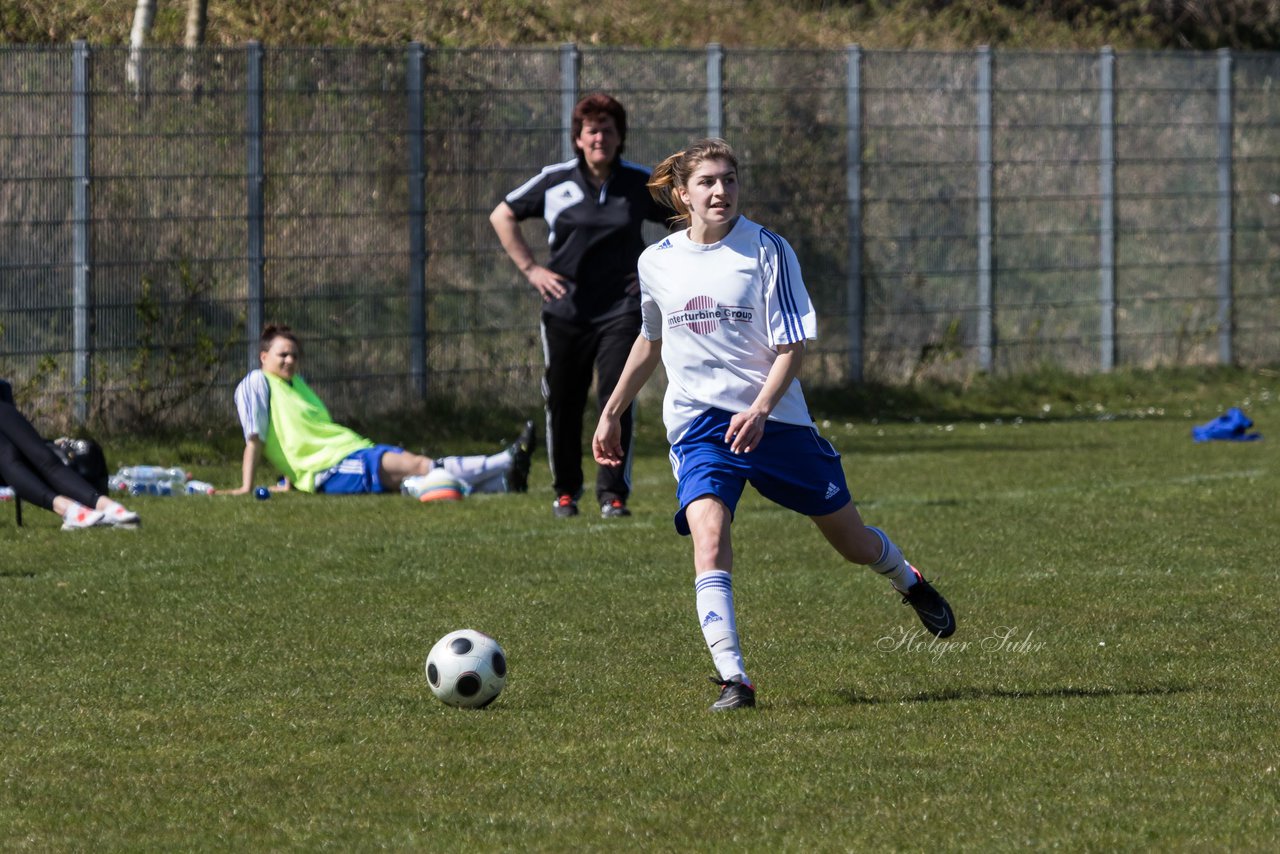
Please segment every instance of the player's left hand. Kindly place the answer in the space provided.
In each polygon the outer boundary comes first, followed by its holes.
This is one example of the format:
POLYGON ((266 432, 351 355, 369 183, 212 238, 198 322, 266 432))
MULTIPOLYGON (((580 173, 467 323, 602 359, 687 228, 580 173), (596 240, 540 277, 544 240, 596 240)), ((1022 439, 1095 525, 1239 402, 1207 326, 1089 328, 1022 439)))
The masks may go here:
POLYGON ((748 453, 758 446, 764 435, 764 428, 767 421, 767 416, 761 413, 749 410, 732 415, 724 439, 730 446, 731 451, 736 454, 748 453))

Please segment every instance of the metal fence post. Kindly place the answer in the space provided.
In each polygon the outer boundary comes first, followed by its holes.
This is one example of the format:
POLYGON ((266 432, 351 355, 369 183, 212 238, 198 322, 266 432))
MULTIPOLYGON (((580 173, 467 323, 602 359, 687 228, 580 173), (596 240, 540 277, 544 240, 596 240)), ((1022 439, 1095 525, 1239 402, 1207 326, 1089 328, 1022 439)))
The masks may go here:
POLYGON ((562 139, 561 155, 563 160, 572 160, 576 155, 572 137, 572 115, 578 99, 581 55, 574 43, 565 43, 560 49, 560 79, 562 139))
POLYGON ((977 156, 978 160, 977 189, 978 265, 977 298, 978 316, 977 320, 978 356, 980 370, 990 372, 994 364, 994 324, 992 260, 993 226, 992 182, 993 174, 992 149, 992 55, 990 47, 985 45, 978 48, 977 87, 977 156))
POLYGON ((74 419, 82 424, 87 420, 92 380, 91 299, 92 253, 91 171, 90 144, 91 119, 90 100, 90 51, 86 41, 74 41, 72 57, 72 127, 73 265, 73 312, 74 357, 73 366, 74 402, 74 419))
POLYGON ((263 48, 260 42, 250 41, 247 48, 246 113, 246 146, 247 158, 246 181, 247 209, 247 260, 246 335, 248 346, 248 365, 250 370, 259 367, 258 350, 258 338, 264 324, 264 182, 263 133, 263 48))
POLYGON ((1098 176, 1099 198, 1099 316, 1100 370, 1107 373, 1114 370, 1117 352, 1116 342, 1115 233, 1115 142, 1114 103, 1115 87, 1114 70, 1115 56, 1111 47, 1103 46, 1099 58, 1099 172, 1098 176))
POLYGON ((413 391, 420 399, 426 396, 426 352, 425 271, 427 262, 425 200, 425 177, 426 167, 424 138, 425 132, 424 109, 424 46, 414 41, 408 47, 406 79, 408 121, 407 126, 408 169, 409 241, 408 302, 410 341, 410 380, 413 391))
POLYGON ((710 42, 707 46, 706 69, 707 104, 707 135, 711 138, 720 138, 723 134, 723 50, 721 44, 710 42))
POLYGON ((846 107, 847 115, 846 138, 846 184, 848 263, 847 281, 848 343, 848 381, 860 383, 864 380, 865 318, 865 289, 862 266, 863 238, 862 215, 862 119, 861 76, 862 52, 858 45, 846 47, 846 107))
POLYGON ((1233 332, 1234 326, 1232 265, 1233 263, 1233 57, 1230 49, 1224 48, 1218 51, 1218 96, 1217 107, 1218 143, 1217 169, 1218 199, 1218 282, 1219 362, 1224 365, 1234 364, 1233 332))

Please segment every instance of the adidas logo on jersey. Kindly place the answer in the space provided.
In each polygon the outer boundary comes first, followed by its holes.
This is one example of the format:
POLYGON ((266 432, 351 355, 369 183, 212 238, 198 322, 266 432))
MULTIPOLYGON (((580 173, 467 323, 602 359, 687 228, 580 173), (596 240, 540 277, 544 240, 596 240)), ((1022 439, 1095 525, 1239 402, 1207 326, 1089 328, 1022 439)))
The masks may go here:
POLYGON ((839 487, 829 481, 825 495, 825 499, 829 500, 839 493, 839 487))
POLYGON ((669 238, 664 238, 657 248, 659 250, 672 248, 672 244, 669 238))

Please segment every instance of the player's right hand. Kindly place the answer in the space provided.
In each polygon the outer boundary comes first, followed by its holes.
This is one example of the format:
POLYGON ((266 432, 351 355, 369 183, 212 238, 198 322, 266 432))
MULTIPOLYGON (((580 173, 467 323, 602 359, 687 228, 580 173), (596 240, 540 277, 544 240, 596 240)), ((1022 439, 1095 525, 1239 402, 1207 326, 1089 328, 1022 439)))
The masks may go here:
POLYGON ((543 297, 544 302, 550 302, 564 297, 568 291, 565 278, 545 267, 535 264, 526 275, 529 282, 543 297))
POLYGON ((621 441, 621 428, 618 420, 602 416, 592 439, 592 452, 595 460, 599 465, 614 466, 622 464, 624 459, 621 441))

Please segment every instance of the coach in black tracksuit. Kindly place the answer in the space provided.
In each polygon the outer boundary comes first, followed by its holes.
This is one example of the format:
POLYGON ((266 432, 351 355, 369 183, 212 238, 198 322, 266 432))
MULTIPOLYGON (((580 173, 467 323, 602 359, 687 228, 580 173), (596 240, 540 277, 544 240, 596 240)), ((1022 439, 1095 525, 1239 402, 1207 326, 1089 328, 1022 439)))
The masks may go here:
MULTIPOLYGON (((557 518, 578 515, 577 501, 583 492, 582 437, 584 411, 594 368, 600 405, 610 396, 640 328, 639 289, 635 265, 645 246, 642 230, 644 220, 665 224, 673 212, 655 203, 646 186, 650 170, 621 159, 626 133, 626 115, 621 103, 599 92, 581 99, 572 116, 573 143, 578 155, 574 160, 552 165, 505 197, 489 218, 509 256, 543 298, 542 331, 546 368, 542 387, 547 409, 547 442, 556 499, 552 509, 557 518), (538 265, 520 230, 519 221, 536 216, 544 218, 549 226, 550 258, 545 266, 538 265)), ((604 518, 628 516, 632 412, 622 418, 622 444, 627 453, 623 466, 597 468, 596 495, 604 518)))

